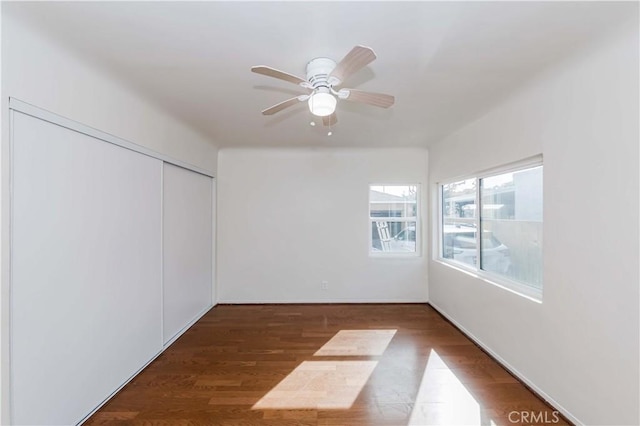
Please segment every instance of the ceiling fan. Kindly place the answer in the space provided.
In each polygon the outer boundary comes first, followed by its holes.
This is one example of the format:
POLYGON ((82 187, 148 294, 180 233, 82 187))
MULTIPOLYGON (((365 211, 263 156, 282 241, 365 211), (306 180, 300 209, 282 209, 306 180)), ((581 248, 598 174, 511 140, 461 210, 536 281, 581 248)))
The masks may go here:
POLYGON ((384 108, 388 108, 394 104, 395 100, 394 96, 345 88, 338 89, 345 79, 376 59, 376 55, 371 48, 357 45, 338 63, 331 59, 323 57, 313 59, 306 65, 306 80, 294 75, 263 65, 253 66, 250 71, 296 84, 307 89, 308 93, 297 96, 274 105, 262 111, 262 115, 271 115, 300 102, 307 101, 311 113, 322 118, 324 126, 334 125, 338 120, 335 111, 338 100, 345 100, 362 103, 384 108))

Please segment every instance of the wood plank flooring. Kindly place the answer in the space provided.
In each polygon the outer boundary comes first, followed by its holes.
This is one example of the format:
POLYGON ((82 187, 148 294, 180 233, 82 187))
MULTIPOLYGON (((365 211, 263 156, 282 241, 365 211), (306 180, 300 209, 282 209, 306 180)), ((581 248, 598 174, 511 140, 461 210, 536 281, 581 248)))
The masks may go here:
POLYGON ((467 425, 568 424, 563 419, 456 329, 427 304, 334 305, 222 305, 215 307, 89 419, 84 424, 173 425, 467 425))

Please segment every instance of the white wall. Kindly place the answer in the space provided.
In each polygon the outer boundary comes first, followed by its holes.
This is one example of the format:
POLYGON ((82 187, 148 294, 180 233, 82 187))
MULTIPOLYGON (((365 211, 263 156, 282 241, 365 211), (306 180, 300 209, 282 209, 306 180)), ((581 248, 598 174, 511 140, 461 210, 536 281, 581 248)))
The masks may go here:
POLYGON ((93 67, 20 21, 11 15, 11 3, 3 6, 2 39, 2 74, 3 106, 6 110, 6 99, 10 96, 124 139, 149 148, 169 156, 214 172, 217 164, 216 149, 214 143, 128 89, 103 71, 93 67))
POLYGON ((424 192, 427 175, 427 151, 419 149, 380 149, 376 150, 310 149, 244 150, 222 149, 219 154, 218 203, 218 302, 266 302, 418 302, 427 301, 426 256, 410 258, 374 258, 369 256, 368 187, 369 183, 421 183, 424 192), (322 280, 328 281, 328 290, 321 290, 322 280))
POLYGON ((621 29, 618 34, 545 76, 486 116, 439 143, 429 153, 431 190, 438 181, 479 171, 541 153, 544 157, 544 293, 541 305, 434 261, 429 264, 429 300, 514 369, 532 385, 578 422, 589 424, 639 424, 639 336, 638 209, 639 179, 638 32, 637 16, 632 28, 621 29))
POLYGON ((1 186, 2 204, 1 211, 1 255, 0 352, 0 379, 1 383, 0 420, 3 424, 8 423, 8 350, 9 238, 9 176, 8 99, 13 97, 154 150, 177 159, 215 172, 217 161, 217 148, 212 142, 146 101, 103 72, 95 69, 51 41, 26 26, 11 16, 11 4, 2 3, 2 85, 1 108, 2 113, 1 186))

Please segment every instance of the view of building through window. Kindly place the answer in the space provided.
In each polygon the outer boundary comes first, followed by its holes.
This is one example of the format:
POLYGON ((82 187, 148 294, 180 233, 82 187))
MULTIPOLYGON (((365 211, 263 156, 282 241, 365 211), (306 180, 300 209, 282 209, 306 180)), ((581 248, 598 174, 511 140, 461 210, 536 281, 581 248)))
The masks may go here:
POLYGON ((460 262, 475 266, 477 261, 476 238, 476 221, 475 217, 476 179, 468 179, 448 184, 442 186, 442 249, 442 257, 449 259, 453 259, 460 262))
POLYGON ((473 178, 447 184, 441 185, 442 220, 441 225, 441 256, 445 259, 450 259, 531 287, 537 290, 542 290, 542 248, 543 200, 542 193, 543 171, 542 165, 515 171, 479 178, 473 178), (476 204, 478 199, 481 207, 479 213, 476 204), (478 230, 483 237, 477 242, 478 230))
POLYGON ((369 201, 371 232, 371 242, 370 253, 417 253, 417 219, 418 215, 417 192, 417 185, 371 185, 369 201))

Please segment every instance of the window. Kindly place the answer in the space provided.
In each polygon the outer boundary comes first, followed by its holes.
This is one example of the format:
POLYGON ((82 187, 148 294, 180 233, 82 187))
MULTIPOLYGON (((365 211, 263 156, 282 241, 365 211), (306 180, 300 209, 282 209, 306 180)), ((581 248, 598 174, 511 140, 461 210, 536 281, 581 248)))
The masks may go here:
POLYGON ((441 220, 440 225, 440 258, 446 262, 475 270, 479 275, 527 295, 540 298, 542 293, 542 215, 543 199, 542 195, 543 169, 541 164, 530 165, 491 173, 467 179, 440 185, 441 220))
POLYGON ((370 185, 369 209, 371 234, 370 253, 375 254, 417 254, 419 242, 417 238, 419 234, 417 216, 418 218, 418 185, 370 185))

